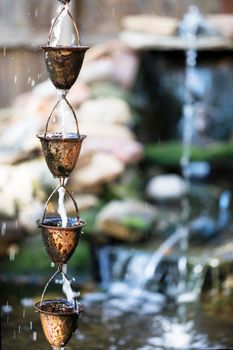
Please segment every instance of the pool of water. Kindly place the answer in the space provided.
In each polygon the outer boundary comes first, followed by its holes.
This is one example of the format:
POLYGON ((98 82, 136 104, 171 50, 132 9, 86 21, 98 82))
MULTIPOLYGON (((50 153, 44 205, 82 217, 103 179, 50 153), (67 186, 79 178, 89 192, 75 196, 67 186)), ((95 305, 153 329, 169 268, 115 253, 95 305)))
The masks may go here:
MULTIPOLYGON (((178 304, 173 301, 166 299, 160 294, 146 292, 138 295, 128 289, 123 284, 113 288, 111 292, 94 292, 82 295, 82 301, 86 307, 79 320, 79 329, 67 346, 66 350, 83 350, 106 349, 110 350, 125 349, 130 350, 171 349, 226 349, 233 348, 233 308, 231 296, 207 295, 205 300, 184 304, 178 304)), ((2 307, 2 350, 10 350, 49 349, 50 347, 46 341, 42 332, 38 314, 35 311, 33 305, 40 297, 41 288, 20 286, 11 287, 1 284, 1 302, 3 306, 9 303, 13 312, 6 314, 6 307, 2 307)), ((57 296, 57 292, 47 295, 49 298, 57 296)))

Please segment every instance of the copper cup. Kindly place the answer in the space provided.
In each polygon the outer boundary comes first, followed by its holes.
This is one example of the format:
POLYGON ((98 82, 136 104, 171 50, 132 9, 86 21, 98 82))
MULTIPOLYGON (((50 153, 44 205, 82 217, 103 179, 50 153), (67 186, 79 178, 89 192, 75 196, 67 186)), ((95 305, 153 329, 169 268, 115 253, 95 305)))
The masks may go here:
POLYGON ((45 59, 48 73, 51 80, 57 89, 65 90, 69 90, 73 85, 78 77, 82 66, 85 54, 89 47, 83 46, 55 46, 57 47, 49 46, 43 46, 42 48, 45 53, 45 59))
POLYGON ((82 143, 86 136, 73 133, 69 133, 69 134, 63 138, 62 133, 50 133, 46 134, 42 133, 37 135, 40 140, 47 165, 50 171, 54 177, 65 178, 69 177, 77 162, 80 154, 82 143))
POLYGON ((40 318, 43 330, 46 338, 50 345, 55 349, 60 349, 64 347, 69 341, 73 334, 76 330, 78 325, 78 320, 80 313, 84 310, 84 306, 79 303, 76 304, 77 308, 71 303, 66 300, 63 299, 59 300, 47 300, 39 302, 35 305, 36 310, 40 313, 40 318))
POLYGON ((44 245, 48 255, 52 262, 59 264, 66 264, 69 260, 73 254, 79 242, 82 232, 83 227, 87 224, 82 220, 77 221, 77 218, 68 218, 68 222, 67 227, 61 227, 61 217, 49 217, 41 221, 38 221, 38 225, 41 230, 42 237, 44 245))

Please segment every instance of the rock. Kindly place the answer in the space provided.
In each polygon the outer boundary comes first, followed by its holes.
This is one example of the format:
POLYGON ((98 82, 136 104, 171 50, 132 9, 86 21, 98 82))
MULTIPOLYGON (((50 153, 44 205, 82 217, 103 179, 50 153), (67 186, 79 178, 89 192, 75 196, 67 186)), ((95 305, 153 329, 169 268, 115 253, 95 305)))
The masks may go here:
POLYGON ((228 38, 232 39, 233 37, 233 15, 231 14, 220 14, 216 15, 212 15, 206 16, 206 18, 210 26, 214 29, 221 35, 228 38))
POLYGON ((146 191, 148 197, 154 200, 162 201, 171 200, 177 200, 181 198, 185 194, 186 190, 185 182, 184 181, 180 176, 172 174, 168 175, 160 175, 155 177, 151 179, 147 186, 146 191))
POLYGON ((139 240, 147 234, 148 234, 154 223, 156 215, 156 209, 152 206, 148 205, 145 203, 134 200, 130 200, 120 201, 115 200, 106 205, 99 213, 96 218, 96 226, 99 231, 104 234, 121 240, 131 241, 135 241, 139 240))
POLYGON ((104 123, 121 124, 126 125, 132 123, 132 118, 130 109, 127 103, 123 100, 119 98, 115 97, 110 97, 108 98, 100 98, 84 102, 78 111, 78 116, 79 120, 90 122, 94 121, 95 122, 99 122, 100 124, 104 123))
POLYGON ((123 17, 122 24, 125 29, 134 31, 143 32, 149 33, 155 35, 174 35, 178 26, 178 21, 176 18, 151 15, 146 15, 142 14, 144 15, 140 15, 128 16, 124 18, 123 17))
POLYGON ((93 153, 96 152, 102 152, 114 155, 117 158, 125 164, 133 164, 137 163, 142 159, 143 155, 143 149, 142 145, 138 142, 134 141, 122 140, 112 138, 106 139, 97 138, 91 137, 93 138, 88 138, 86 142, 84 147, 86 152, 88 150, 93 153))
MULTIPOLYGON (((114 125, 114 126, 110 123, 100 123, 96 121, 88 122, 83 120, 79 123, 80 133, 83 134, 88 135, 88 139, 90 139, 94 137, 96 137, 100 139, 118 139, 120 144, 121 141, 128 140, 134 140, 134 136, 132 132, 126 127, 122 125, 114 125)), ((85 144, 86 142, 85 140, 83 147, 85 148, 85 144)))
POLYGON ((9 249, 17 243, 17 244, 21 241, 24 234, 24 232, 19 226, 18 220, 1 220, 0 223, 0 257, 4 256, 9 255, 9 249))
POLYGON ((88 100, 91 96, 91 90, 86 83, 79 80, 76 81, 76 82, 70 90, 67 95, 67 98, 73 108, 80 106, 84 101, 88 100))
POLYGON ((126 45, 122 44, 122 42, 115 40, 106 44, 98 45, 90 49, 87 53, 85 62, 86 62, 80 74, 80 79, 88 84, 93 84, 94 82, 107 81, 111 81, 116 83, 128 90, 133 85, 138 69, 139 64, 139 60, 137 56, 134 51, 130 50, 126 45))
MULTIPOLYGON (((74 193, 74 197, 77 202, 78 207, 80 214, 81 218, 82 216, 82 212, 97 206, 98 204, 98 197, 92 194, 81 194, 81 196, 79 193, 75 194, 74 193)), ((66 206, 67 213, 70 215, 74 215, 75 211, 74 204, 72 200, 67 198, 67 200, 65 204, 66 206)))
POLYGON ((31 202, 28 206, 22 208, 19 213, 19 224, 27 233, 31 234, 35 234, 37 230, 37 223, 36 225, 37 220, 41 219, 43 215, 45 207, 44 204, 36 199, 31 202))
POLYGON ((76 172, 72 178, 73 185, 73 189, 76 188, 76 190, 80 192, 81 189, 89 189, 93 187, 97 187, 104 184, 112 181, 121 175, 124 170, 124 164, 113 156, 107 154, 101 153, 97 153, 93 155, 90 163, 86 166, 83 167, 76 172))
POLYGON ((44 189, 47 188, 53 188, 56 183, 55 179, 50 174, 43 158, 35 161, 31 161, 15 166, 4 165, 0 167, 0 176, 1 180, 0 187, 1 198, 0 205, 0 214, 4 216, 15 217, 17 210, 21 211, 24 208, 30 207, 31 203, 37 198, 43 197, 43 201, 45 196, 44 189))

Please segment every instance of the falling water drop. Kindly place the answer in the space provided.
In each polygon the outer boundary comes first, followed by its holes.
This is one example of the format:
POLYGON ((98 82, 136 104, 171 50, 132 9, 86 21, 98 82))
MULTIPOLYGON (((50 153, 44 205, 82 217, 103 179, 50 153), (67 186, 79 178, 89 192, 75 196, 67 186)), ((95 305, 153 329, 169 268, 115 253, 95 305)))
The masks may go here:
POLYGON ((7 300, 6 305, 2 305, 1 309, 4 314, 8 314, 12 313, 13 309, 11 305, 10 306, 7 300))
POLYGON ((21 332, 21 325, 19 325, 18 328, 18 334, 22 333, 21 332))
POLYGON ((55 263, 53 261, 51 264, 52 269, 55 265, 55 263))
POLYGON ((31 331, 33 328, 33 324, 31 320, 29 323, 29 327, 31 331))
POLYGON ((37 340, 37 331, 34 331, 32 337, 33 341, 36 342, 37 340))
POLYGON ((16 245, 12 244, 8 249, 9 259, 11 261, 15 261, 15 257, 17 252, 18 252, 18 247, 16 245))
POLYGON ((14 330, 13 334, 13 338, 15 341, 16 337, 16 330, 14 330))
POLYGON ((7 225, 5 221, 4 223, 2 223, 1 230, 1 234, 3 237, 6 233, 7 225))
POLYGON ((23 318, 25 318, 26 312, 25 308, 24 310, 23 308, 23 315, 22 313, 23 318))

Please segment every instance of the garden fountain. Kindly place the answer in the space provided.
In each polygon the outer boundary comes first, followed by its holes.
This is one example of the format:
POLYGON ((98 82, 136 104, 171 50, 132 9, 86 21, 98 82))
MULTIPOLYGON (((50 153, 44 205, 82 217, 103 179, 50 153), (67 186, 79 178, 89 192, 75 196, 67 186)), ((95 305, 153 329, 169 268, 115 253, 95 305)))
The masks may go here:
POLYGON ((85 54, 88 48, 80 45, 80 36, 75 22, 69 10, 69 4, 70 0, 59 0, 61 4, 58 15, 53 22, 50 31, 47 46, 42 47, 44 51, 46 64, 49 75, 52 82, 58 91, 58 100, 47 121, 45 132, 37 135, 40 140, 47 165, 54 178, 58 178, 60 183, 48 198, 42 219, 38 221, 38 225, 41 230, 43 240, 47 253, 53 264, 57 264, 58 268, 45 287, 40 302, 36 303, 35 308, 39 312, 43 330, 46 337, 50 345, 55 349, 62 349, 67 344, 77 327, 79 315, 83 310, 84 306, 76 301, 76 294, 70 290, 71 296, 71 300, 58 299, 50 300, 44 300, 44 296, 49 284, 58 273, 62 274, 64 284, 71 289, 71 281, 66 274, 66 265, 77 247, 85 222, 79 218, 79 213, 78 206, 74 198, 70 192, 66 187, 66 183, 78 160, 83 140, 87 137, 79 133, 78 121, 74 111, 66 97, 67 93, 77 79, 82 66, 85 54), (77 46, 66 46, 58 45, 61 32, 61 26, 65 16, 69 16, 73 24, 75 30, 77 41, 77 46), (76 133, 66 133, 64 128, 66 113, 64 110, 64 103, 75 119, 76 133), (61 215, 57 217, 46 217, 48 207, 51 199, 57 192, 59 194, 58 213, 61 215), (48 133, 49 123, 54 113, 59 107, 59 112, 61 132, 52 133, 48 133), (67 217, 64 202, 65 193, 70 197, 74 205, 76 217, 67 217))

